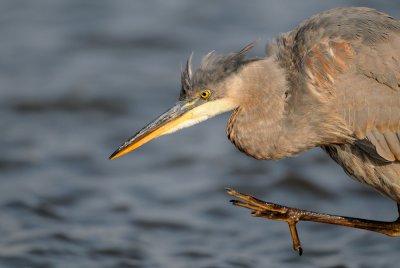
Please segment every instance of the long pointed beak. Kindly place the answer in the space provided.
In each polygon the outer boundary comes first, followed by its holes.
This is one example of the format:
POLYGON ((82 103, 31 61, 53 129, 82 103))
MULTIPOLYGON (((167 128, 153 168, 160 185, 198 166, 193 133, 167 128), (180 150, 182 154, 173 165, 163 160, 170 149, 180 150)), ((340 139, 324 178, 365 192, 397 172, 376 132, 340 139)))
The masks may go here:
POLYGON ((176 105, 161 115, 156 119, 149 124, 138 132, 128 140, 124 143, 115 151, 110 155, 109 159, 113 160, 134 150, 153 139, 154 139, 162 135, 168 134, 174 132, 182 127, 178 126, 189 120, 193 117, 191 110, 196 102, 197 101, 178 101, 176 105))

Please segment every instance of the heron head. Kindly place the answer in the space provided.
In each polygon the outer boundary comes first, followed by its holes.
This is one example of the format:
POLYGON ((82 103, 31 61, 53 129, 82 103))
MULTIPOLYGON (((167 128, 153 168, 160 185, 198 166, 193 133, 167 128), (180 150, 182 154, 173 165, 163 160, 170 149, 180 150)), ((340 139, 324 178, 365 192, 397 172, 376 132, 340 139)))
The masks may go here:
POLYGON ((186 65, 181 74, 181 90, 179 100, 175 105, 146 126, 120 146, 109 158, 114 159, 119 157, 132 151, 151 140, 160 136, 173 133, 179 130, 199 123, 219 114, 233 110, 239 106, 240 102, 240 97, 237 93, 240 88, 242 82, 239 71, 248 63, 258 59, 245 59, 246 53, 256 44, 253 42, 244 47, 238 52, 225 55, 218 55, 213 52, 208 53, 203 59, 197 70, 193 73, 191 66, 192 54, 188 59, 186 65))

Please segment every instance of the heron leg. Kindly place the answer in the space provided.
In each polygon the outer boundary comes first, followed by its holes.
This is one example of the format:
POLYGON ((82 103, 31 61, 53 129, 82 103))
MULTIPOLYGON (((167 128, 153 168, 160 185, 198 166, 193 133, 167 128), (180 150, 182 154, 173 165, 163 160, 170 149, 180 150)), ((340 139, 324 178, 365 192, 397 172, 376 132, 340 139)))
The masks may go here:
POLYGON ((391 236, 400 236, 400 204, 398 204, 399 218, 392 222, 387 222, 348 217, 321 213, 284 206, 269 202, 265 202, 249 195, 243 194, 227 187, 227 193, 232 196, 233 196, 241 200, 231 200, 233 205, 243 207, 254 211, 251 214, 252 216, 265 218, 287 222, 289 227, 293 243, 293 247, 301 256, 302 250, 296 227, 296 224, 300 221, 310 221, 343 226, 367 230, 377 232, 391 236))

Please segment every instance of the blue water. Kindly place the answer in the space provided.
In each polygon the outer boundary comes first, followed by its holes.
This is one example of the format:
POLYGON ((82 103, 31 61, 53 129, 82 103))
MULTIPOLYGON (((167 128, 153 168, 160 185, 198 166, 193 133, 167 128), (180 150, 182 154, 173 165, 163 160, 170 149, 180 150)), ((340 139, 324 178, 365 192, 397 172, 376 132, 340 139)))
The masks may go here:
POLYGON ((400 3, 396 1, 188 1, 182 0, 154 1, 3 0, 0 4, 0 109, 1 113, 0 200, 0 267, 299 267, 397 267, 400 260, 400 239, 368 232, 312 223, 300 223, 298 227, 305 255, 298 257, 292 249, 287 224, 248 217, 249 211, 231 206, 224 188, 228 186, 266 200, 312 210, 380 220, 392 220, 397 216, 394 202, 347 177, 342 170, 318 148, 290 159, 269 162, 250 159, 235 149, 225 137, 226 115, 170 136, 163 137, 116 161, 107 160, 108 155, 124 140, 174 103, 179 93, 180 70, 190 52, 195 51, 195 63, 210 50, 226 53, 236 50, 254 39, 258 43, 251 55, 262 55, 265 43, 281 32, 289 31, 302 20, 322 10, 343 5, 361 5, 374 7, 400 19, 400 3))

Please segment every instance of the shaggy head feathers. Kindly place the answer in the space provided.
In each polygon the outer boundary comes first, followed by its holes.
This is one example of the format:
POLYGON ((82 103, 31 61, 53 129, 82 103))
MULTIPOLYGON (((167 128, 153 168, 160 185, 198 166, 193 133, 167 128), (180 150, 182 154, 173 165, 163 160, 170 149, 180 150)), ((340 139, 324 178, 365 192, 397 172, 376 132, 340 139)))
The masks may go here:
POLYGON ((257 58, 249 59, 245 59, 247 52, 255 46, 255 42, 252 42, 241 49, 240 51, 226 55, 217 55, 214 51, 207 54, 203 59, 198 69, 192 74, 191 63, 193 54, 189 56, 185 67, 181 74, 181 85, 180 100, 182 100, 196 92, 202 90, 209 85, 218 83, 236 72, 247 63, 257 60, 257 58))

